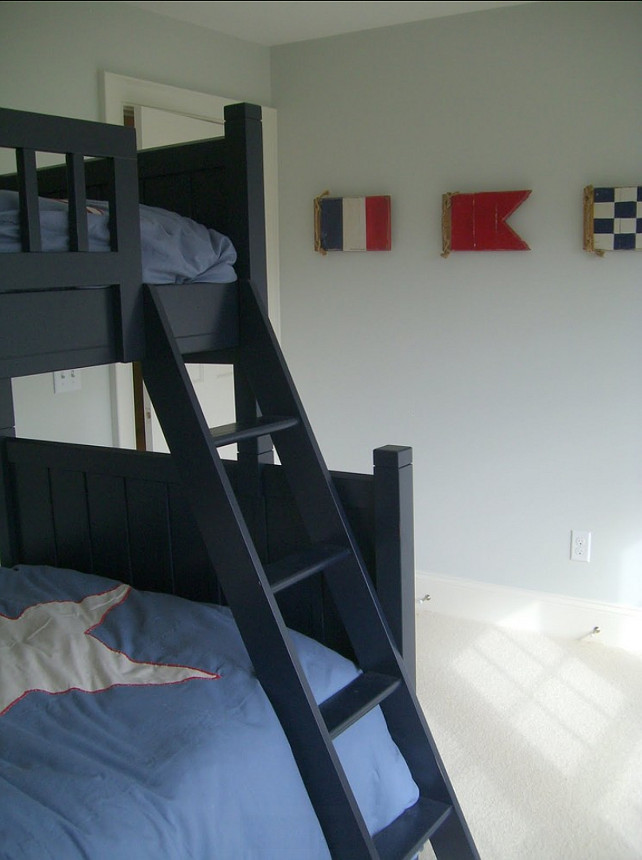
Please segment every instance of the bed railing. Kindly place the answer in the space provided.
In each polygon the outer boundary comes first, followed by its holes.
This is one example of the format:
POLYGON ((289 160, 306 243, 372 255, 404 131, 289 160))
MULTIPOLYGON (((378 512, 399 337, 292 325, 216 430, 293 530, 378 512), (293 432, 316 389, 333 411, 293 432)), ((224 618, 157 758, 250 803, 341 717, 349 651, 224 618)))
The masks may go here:
MULTIPOLYGON (((136 144, 134 131, 127 128, 0 108, 0 145, 16 151, 16 176, 13 184, 19 195, 20 229, 22 252, 2 254, 0 274, 0 293, 27 293, 99 286, 110 287, 114 321, 113 336, 118 340, 114 351, 125 361, 140 355, 142 332, 141 297, 141 263, 136 144), (37 156, 38 152, 59 154, 66 163, 69 234, 69 250, 44 254, 42 247, 38 195, 37 156), (84 165, 87 158, 106 158, 111 166, 106 196, 110 213, 110 252, 89 252, 86 206, 87 200, 84 165), (118 300, 112 299, 115 290, 118 300)), ((29 320, 13 318, 13 327, 28 329, 29 320)))

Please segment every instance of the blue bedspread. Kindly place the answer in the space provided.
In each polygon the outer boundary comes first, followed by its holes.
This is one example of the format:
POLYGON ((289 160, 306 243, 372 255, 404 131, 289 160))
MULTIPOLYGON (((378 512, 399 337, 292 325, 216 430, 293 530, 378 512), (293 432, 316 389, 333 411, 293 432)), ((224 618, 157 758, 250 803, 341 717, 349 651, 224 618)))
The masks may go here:
MULTIPOLYGON (((190 219, 159 208, 140 205, 140 217, 143 282, 151 284, 212 283, 227 283, 236 280, 234 269, 236 252, 229 238, 190 219)), ((63 201, 39 198, 42 247, 45 252, 68 251, 68 205, 63 201)), ((0 190, 0 252, 18 252, 22 250, 20 242, 18 196, 16 192, 0 190)), ((110 245, 108 205, 103 202, 89 200, 88 227, 90 251, 109 251, 110 245)))
MULTIPOLYGON (((76 860, 304 860, 329 859, 329 852, 280 725, 255 676, 232 617, 226 609, 159 594, 137 592, 111 580, 52 568, 20 567, 0 571, 0 857, 15 860, 76 860)), ((418 791, 377 709, 342 735, 335 743, 370 830, 375 833, 416 801, 418 791)), ((351 662, 298 633, 292 636, 315 697, 321 701, 348 683, 357 673, 351 662)))

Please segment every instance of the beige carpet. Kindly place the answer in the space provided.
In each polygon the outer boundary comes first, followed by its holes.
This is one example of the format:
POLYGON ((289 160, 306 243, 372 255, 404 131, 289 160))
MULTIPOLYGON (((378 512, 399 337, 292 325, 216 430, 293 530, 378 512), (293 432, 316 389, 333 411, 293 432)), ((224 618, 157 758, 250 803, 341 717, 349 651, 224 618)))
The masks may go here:
MULTIPOLYGON (((417 614, 418 693, 428 721, 483 860, 642 860, 642 656, 601 645, 598 637, 589 641, 564 641, 442 616, 423 608, 417 614)), ((434 858, 429 845, 420 857, 434 858)))

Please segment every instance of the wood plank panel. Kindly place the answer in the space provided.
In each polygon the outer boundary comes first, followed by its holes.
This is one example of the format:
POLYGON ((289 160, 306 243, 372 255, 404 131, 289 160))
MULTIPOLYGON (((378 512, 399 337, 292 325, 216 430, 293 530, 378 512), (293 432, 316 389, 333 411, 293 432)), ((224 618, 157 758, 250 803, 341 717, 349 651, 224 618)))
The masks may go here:
POLYGON ((189 599, 224 604, 225 600, 214 571, 211 567, 201 536, 184 494, 179 486, 171 484, 168 488, 169 510, 171 529, 171 546, 175 593, 189 599))
POLYGON ((99 575, 120 580, 131 584, 132 576, 129 546, 129 531, 124 478, 118 476, 101 474, 87 474, 87 485, 88 511, 91 540, 93 565, 92 572, 99 575))
POLYGON ((27 561, 31 564, 58 564, 48 470, 44 467, 24 465, 14 471, 13 482, 15 504, 14 509, 17 521, 19 561, 27 561))
POLYGON ((92 571, 91 545, 84 474, 79 471, 72 471, 52 469, 50 473, 51 494, 57 554, 57 562, 59 566, 80 571, 92 571))
POLYGON ((167 491, 165 484, 135 480, 127 480, 126 489, 132 569, 134 573, 132 584, 138 589, 159 591, 174 593, 167 491))

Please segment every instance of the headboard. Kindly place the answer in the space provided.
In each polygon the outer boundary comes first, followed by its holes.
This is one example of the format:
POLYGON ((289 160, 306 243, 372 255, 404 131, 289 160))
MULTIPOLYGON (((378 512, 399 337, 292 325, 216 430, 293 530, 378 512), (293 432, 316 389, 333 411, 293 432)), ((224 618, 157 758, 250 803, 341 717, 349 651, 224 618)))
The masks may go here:
MULTIPOLYGON (((199 601, 225 602, 169 455, 5 437, 0 437, 0 463, 3 480, 0 495, 0 552, 4 566, 26 563, 70 568, 121 580, 141 589, 163 591, 199 601)), ((334 484, 386 612, 392 632, 409 666, 414 666, 414 576, 411 448, 387 446, 374 451, 374 474, 332 473, 334 484)), ((262 464, 260 502, 266 539, 262 561, 279 559, 306 544, 307 538, 280 465, 262 464)), ((282 610, 289 624, 345 653, 348 644, 322 580, 315 577, 288 591, 280 598, 282 610)), ((237 484, 238 461, 224 462, 233 484, 237 484)))
MULTIPOLYGON (((261 112, 258 106, 242 104, 225 108, 225 138, 137 153, 134 129, 1 109, 2 145, 17 149, 17 174, 0 178, 0 188, 19 191, 22 203, 23 254, 3 253, 0 285, 0 379, 54 370, 138 360, 144 354, 138 202, 170 209, 229 235, 237 251, 236 275, 250 279, 267 303, 261 112), (41 254, 38 225, 38 196, 69 199, 71 247, 67 253, 41 254), (98 285, 96 257, 87 251, 86 200, 106 200, 110 205, 112 251, 101 255, 98 285), (36 152, 60 152, 67 162, 64 166, 36 170, 36 152)), ((217 295, 184 284, 184 294, 190 287, 195 296, 178 300, 182 329, 192 335, 216 332, 216 338, 184 343, 185 352, 228 345, 234 342, 234 293, 219 286, 217 295), (226 316, 219 320, 222 306, 226 316)))
MULTIPOLYGON (((3 564, 43 563, 102 573, 147 588, 158 588, 201 600, 224 600, 194 522, 186 508, 170 456, 15 439, 10 376, 143 358, 145 342, 140 306, 141 296, 138 202, 165 207, 226 232, 237 247, 239 276, 251 280, 264 300, 267 294, 260 108, 248 104, 226 107, 225 138, 137 153, 132 129, 0 110, 0 144, 17 147, 17 176, 3 178, 1 186, 21 193, 23 253, 3 253, 0 271, 0 421, 2 482, 0 496, 0 548, 3 564), (63 254, 41 253, 37 228, 38 196, 69 199, 70 249, 63 254), (109 201, 112 251, 98 254, 87 250, 85 207, 93 199, 109 201), (66 166, 36 171, 36 151, 65 152, 66 166)), ((375 451, 375 475, 332 474, 402 651, 414 663, 414 627, 411 450, 392 446, 375 451)), ((270 440, 239 444, 239 460, 225 463, 265 562, 278 557, 303 541, 302 528, 279 466, 272 463, 270 440)), ((239 301, 236 282, 160 287, 182 353, 206 362, 212 351, 232 352, 238 343, 239 301)), ((330 598, 319 582, 302 584, 283 597, 284 614, 292 624, 342 650, 345 644, 330 598)), ((242 380, 236 384, 237 416, 256 409, 253 398, 242 380)))

